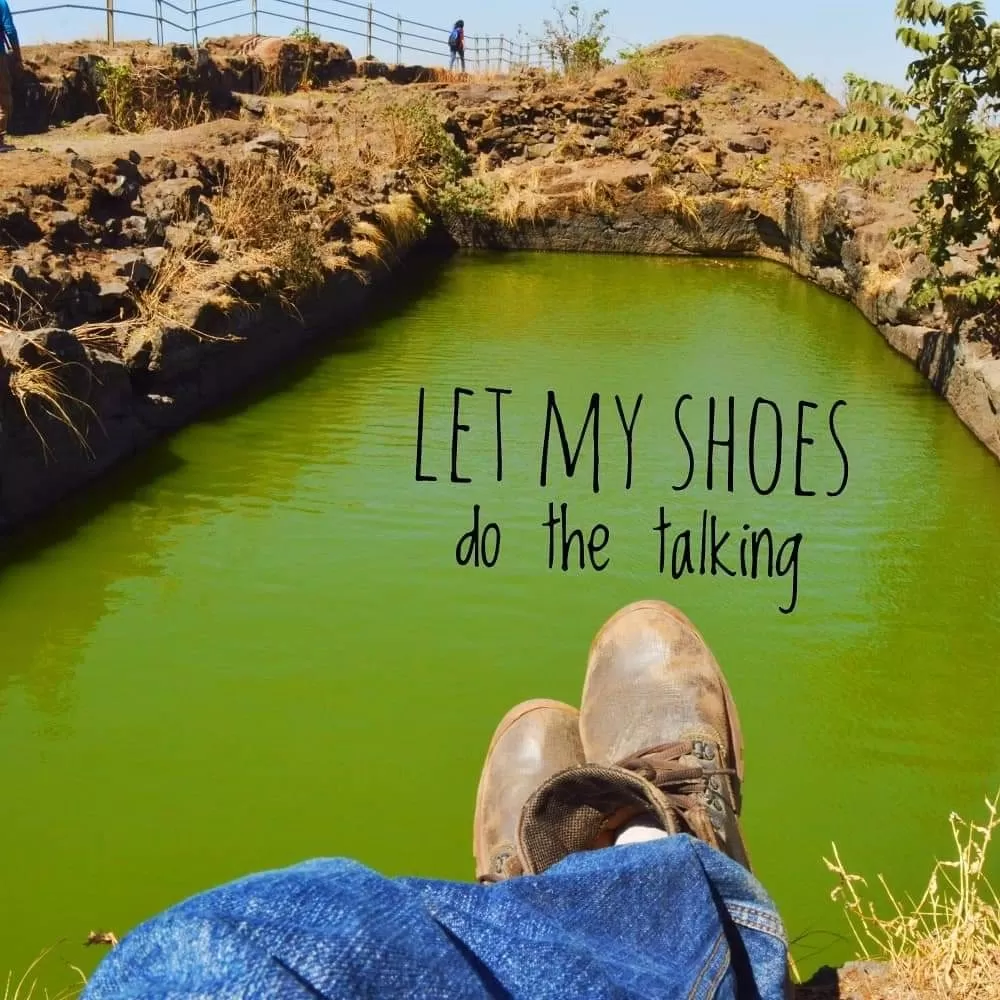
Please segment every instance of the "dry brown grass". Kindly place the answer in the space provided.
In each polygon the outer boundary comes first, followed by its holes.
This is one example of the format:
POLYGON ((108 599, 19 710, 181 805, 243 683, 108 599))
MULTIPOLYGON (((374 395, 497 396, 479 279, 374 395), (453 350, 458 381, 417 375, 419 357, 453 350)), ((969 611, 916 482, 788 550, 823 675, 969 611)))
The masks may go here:
POLYGON ((703 89, 720 86, 741 88, 776 95, 786 95, 798 90, 799 82, 793 73, 771 53, 761 46, 741 38, 719 35, 705 36, 683 36, 668 40, 646 49, 651 86, 684 97, 692 88, 703 89))
POLYGON ((429 222, 411 195, 407 194, 394 194, 389 201, 378 206, 374 210, 378 222, 359 221, 352 227, 352 237, 349 245, 335 251, 335 270, 352 269, 361 281, 370 277, 364 266, 377 266, 388 267, 415 244, 425 233, 429 222), (353 261, 360 261, 363 266, 359 268, 353 261))
POLYGON ((466 166, 466 159, 444 128, 441 119, 440 109, 435 102, 425 96, 388 104, 379 109, 378 122, 387 131, 391 147, 390 162, 395 168, 406 170, 414 179, 418 187, 433 189, 458 180, 466 166))
POLYGON ((613 190, 607 183, 598 178, 590 178, 582 189, 577 194, 577 201, 581 209, 598 214, 607 215, 613 214, 616 209, 613 190))
POLYGON ((28 967, 24 973, 15 980, 13 971, 7 974, 3 996, 0 1000, 74 1000, 82 991, 86 983, 86 975, 75 965, 68 965, 74 976, 79 977, 79 982, 63 988, 55 992, 50 992, 46 987, 40 987, 35 974, 38 967, 53 949, 49 948, 43 951, 28 967))
POLYGON ((290 305, 295 297, 319 285, 323 278, 322 238, 311 226, 302 205, 300 187, 305 182, 304 169, 286 158, 250 156, 230 164, 220 192, 212 201, 211 210, 216 232, 224 239, 231 240, 251 259, 275 270, 279 278, 283 299, 290 305))
POLYGON ((0 333, 5 329, 20 331, 37 328, 48 324, 51 318, 41 303, 13 278, 0 275, 0 333))
POLYGON ((375 212, 378 217, 382 232, 396 254, 401 254, 411 248, 425 233, 428 225, 428 220, 421 211, 412 196, 408 194, 393 194, 387 202, 376 207, 375 212))
POLYGON ((696 197, 682 192, 672 187, 664 185, 656 190, 657 201, 665 212, 674 218, 682 225, 689 228, 700 228, 701 222, 700 203, 696 197))
POLYGON ((986 801, 987 817, 983 825, 966 821, 953 813, 949 819, 956 852, 954 859, 936 863, 921 898, 897 897, 880 874, 878 880, 889 905, 885 916, 861 894, 867 884, 861 876, 847 872, 834 844, 833 859, 825 862, 839 881, 831 896, 842 904, 861 957, 889 962, 887 977, 878 982, 878 1000, 995 1000, 1000 994, 1000 902, 986 874, 986 857, 994 832, 1000 824, 1000 793, 986 801))
POLYGON ((122 61, 103 60, 98 67, 98 101, 116 129, 123 132, 143 132, 154 128, 181 129, 211 120, 214 116, 210 104, 204 96, 191 93, 185 95, 178 92, 176 80, 167 72, 157 67, 140 66, 133 52, 122 61))
POLYGON ((395 251, 386 233, 376 224, 366 221, 357 222, 353 229, 351 242, 349 247, 351 255, 366 265, 389 267, 395 251))
POLYGON ((198 271, 206 266, 203 259, 204 245, 201 241, 193 240, 187 243, 169 248, 158 266, 151 281, 135 298, 137 314, 133 322, 138 325, 153 327, 169 323, 183 322, 178 303, 182 294, 191 290, 193 285, 197 284, 198 271))
POLYGON ((87 411, 96 416, 88 404, 72 395, 67 387, 65 379, 69 365, 43 349, 39 347, 44 359, 38 363, 28 364, 15 359, 5 361, 9 371, 8 389, 20 406, 25 418, 40 440, 46 457, 52 453, 44 434, 35 419, 36 407, 66 427, 77 440, 85 451, 90 452, 89 444, 72 413, 74 408, 87 411))
POLYGON ((498 178, 493 188, 491 214, 500 224, 512 228, 522 224, 535 225, 542 219, 547 200, 541 189, 541 173, 536 167, 528 172, 527 176, 514 181, 498 178))

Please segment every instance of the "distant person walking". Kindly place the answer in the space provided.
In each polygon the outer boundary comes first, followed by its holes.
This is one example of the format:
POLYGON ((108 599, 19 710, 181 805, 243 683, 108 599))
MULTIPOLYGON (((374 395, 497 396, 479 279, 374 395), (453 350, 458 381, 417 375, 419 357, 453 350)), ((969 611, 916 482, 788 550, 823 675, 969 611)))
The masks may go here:
MULTIPOLYGON (((451 55, 449 69, 449 71, 453 71, 455 66, 456 60, 460 60, 461 67, 463 74, 466 70, 464 39, 464 20, 457 20, 449 37, 449 47, 451 55)), ((6 0, 0 0, 1 4, 6 0)))
POLYGON ((14 148, 7 143, 6 135, 13 108, 12 73, 14 67, 20 67, 22 60, 18 37, 7 0, 0 0, 0 152, 5 152, 14 148))

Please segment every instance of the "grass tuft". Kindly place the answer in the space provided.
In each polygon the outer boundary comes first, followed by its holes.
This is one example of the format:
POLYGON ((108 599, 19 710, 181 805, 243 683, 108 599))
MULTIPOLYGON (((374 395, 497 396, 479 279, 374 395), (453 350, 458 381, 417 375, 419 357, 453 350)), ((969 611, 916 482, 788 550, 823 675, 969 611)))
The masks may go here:
POLYGON ((377 224, 367 221, 360 221, 354 225, 350 247, 350 251, 353 256, 367 265, 378 265, 387 267, 394 254, 394 249, 387 234, 377 224))
POLYGON ((966 821, 953 813, 949 820, 956 852, 954 860, 938 861, 919 900, 895 895, 881 875, 877 877, 890 907, 884 916, 861 892, 868 884, 860 875, 849 873, 833 844, 833 860, 823 859, 839 881, 831 897, 841 903, 862 958, 887 961, 889 967, 886 980, 880 984, 880 996, 923 1000, 993 1000, 1000 995, 1000 902, 985 873, 985 861, 994 831, 999 827, 1000 791, 992 800, 986 799, 987 819, 983 825, 966 821))
POLYGON ((546 198, 541 192, 541 180, 539 170, 532 169, 523 183, 499 183, 493 194, 492 214, 497 221, 506 227, 513 228, 524 223, 536 225, 542 217, 546 198))
POLYGON ((131 133, 143 132, 154 128, 181 129, 211 120, 214 116, 207 99, 192 92, 185 94, 178 92, 176 83, 167 72, 156 68, 140 67, 133 56, 121 62, 112 62, 103 58, 97 63, 98 101, 113 126, 120 132, 131 133))
POLYGON ((665 185, 657 190, 659 202, 665 212, 673 217, 684 226, 698 228, 701 224, 701 218, 698 200, 695 196, 683 193, 672 187, 665 185))
POLYGON ((51 453, 46 438, 36 421, 32 411, 36 406, 49 416, 65 426, 79 442, 86 453, 92 453, 84 433, 73 418, 70 412, 75 405, 96 415, 90 406, 70 393, 64 380, 65 372, 69 365, 48 352, 43 352, 49 356, 38 364, 28 364, 18 360, 6 360, 9 371, 8 387, 11 393, 17 401, 26 419, 39 438, 47 458, 51 453))
POLYGON ((61 989, 53 993, 44 987, 39 988, 38 979, 33 977, 38 966, 52 951, 51 947, 42 951, 15 982, 13 971, 7 974, 3 995, 0 1000, 76 1000, 86 984, 86 976, 77 966, 69 966, 75 976, 79 977, 79 982, 61 989))
POLYGON ((580 206, 584 210, 604 215, 612 215, 616 209, 612 190, 608 184, 598 178, 591 178, 577 194, 577 199, 580 206))
POLYGON ((430 222, 419 208, 412 196, 405 194, 393 194, 389 201, 376 207, 375 212, 378 217, 382 233, 397 254, 405 252, 424 236, 430 222))
POLYGON ((211 210, 216 232, 224 239, 233 240, 240 250, 275 270, 280 280, 283 301, 291 307, 295 297, 318 286, 323 281, 322 238, 303 217, 301 187, 307 182, 302 169, 287 157, 249 156, 230 165, 219 193, 212 201, 211 210))

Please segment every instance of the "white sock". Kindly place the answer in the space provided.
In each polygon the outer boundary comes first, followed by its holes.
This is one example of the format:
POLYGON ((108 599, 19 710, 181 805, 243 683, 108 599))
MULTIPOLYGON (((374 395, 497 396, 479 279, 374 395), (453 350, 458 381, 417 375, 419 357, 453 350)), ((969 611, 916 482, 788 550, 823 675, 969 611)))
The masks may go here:
POLYGON ((667 837, 667 832, 659 828, 646 823, 637 822, 627 826, 618 836, 615 842, 615 846, 639 843, 667 837))

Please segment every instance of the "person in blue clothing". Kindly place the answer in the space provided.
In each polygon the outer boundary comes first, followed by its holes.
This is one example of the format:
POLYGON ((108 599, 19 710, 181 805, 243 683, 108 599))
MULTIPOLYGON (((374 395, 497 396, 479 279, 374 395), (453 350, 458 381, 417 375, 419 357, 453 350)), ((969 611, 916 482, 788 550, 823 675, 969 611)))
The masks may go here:
MULTIPOLYGON (((320 859, 242 879, 193 897, 138 927, 107 955, 85 988, 83 1000, 624 1000, 785 1000, 789 995, 787 937, 774 905, 752 872, 739 821, 743 801, 744 751, 740 723, 728 684, 705 640, 686 616, 663 601, 646 600, 627 605, 605 622, 590 647, 580 707, 543 699, 519 703, 499 723, 487 751, 475 801, 473 835, 476 882, 386 877, 350 859, 320 859)), ((417 816, 401 806, 397 813, 397 836, 419 846, 428 835, 417 816)), ((336 763, 316 774, 316 796, 337 796, 336 763)), ((343 824, 363 829, 367 819, 347 798, 341 802, 343 824)), ((398 775, 374 771, 368 776, 392 802, 398 775)), ((419 743, 408 743, 398 753, 420 755, 419 743)))
POLYGON ((449 71, 453 71, 455 66, 456 60, 460 61, 462 72, 466 72, 464 40, 464 21, 460 19, 455 24, 449 36, 449 48, 451 56, 450 59, 449 71))
POLYGON ((13 69, 21 66, 21 54, 18 37, 7 0, 0 0, 0 153, 14 148, 7 143, 7 132, 13 108, 12 79, 13 69))

